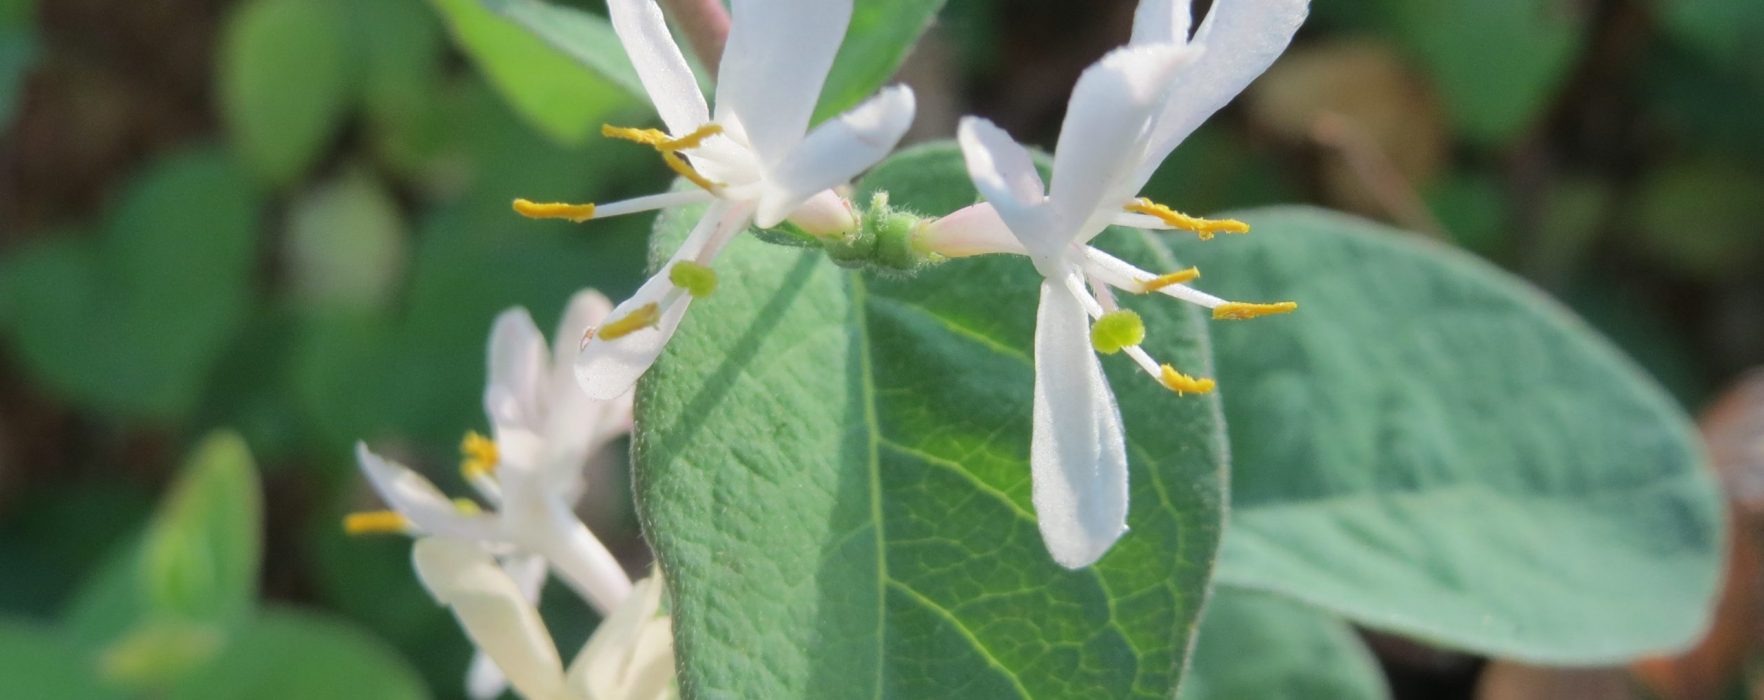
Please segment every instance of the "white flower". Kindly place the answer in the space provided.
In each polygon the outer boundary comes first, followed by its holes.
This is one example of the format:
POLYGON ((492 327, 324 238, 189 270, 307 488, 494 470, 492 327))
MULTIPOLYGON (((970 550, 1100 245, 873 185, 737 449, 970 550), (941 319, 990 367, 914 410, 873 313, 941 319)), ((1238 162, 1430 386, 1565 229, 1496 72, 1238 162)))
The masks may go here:
POLYGON ((515 580, 483 549, 468 542, 436 537, 418 541, 412 557, 420 579, 436 600, 449 607, 475 645, 502 670, 518 693, 529 700, 657 700, 676 697, 670 617, 659 614, 663 591, 659 574, 638 582, 631 593, 601 623, 566 672, 554 642, 536 608, 515 580))
POLYGON ((1043 536, 1055 561, 1071 569, 1093 564, 1127 528, 1127 462, 1120 413, 1095 354, 1123 352, 1148 374, 1177 393, 1204 393, 1214 388, 1212 380, 1196 379, 1155 361, 1140 347, 1145 330, 1137 314, 1117 307, 1111 288, 1138 294, 1158 292, 1212 309, 1216 318, 1245 318, 1294 310, 1297 304, 1249 304, 1229 302, 1185 285, 1199 275, 1192 269, 1156 276, 1087 245, 1109 225, 1188 229, 1206 238, 1217 232, 1246 232, 1241 222, 1194 219, 1135 195, 1174 147, 1257 76, 1282 52, 1307 12, 1308 0, 1218 0, 1190 41, 1188 0, 1145 0, 1136 14, 1132 45, 1114 51, 1083 73, 1074 90, 1055 150, 1051 192, 1043 183, 1026 149, 990 122, 971 117, 962 120, 959 139, 972 179, 986 201, 924 226, 916 244, 945 256, 1005 253, 1028 255, 1044 277, 1035 340, 1036 373, 1031 454, 1035 504, 1043 536))
POLYGON ((770 229, 788 219, 811 235, 841 235, 859 224, 848 203, 830 189, 844 184, 890 152, 910 124, 914 110, 913 92, 903 86, 889 87, 848 112, 809 131, 809 120, 851 17, 852 0, 734 0, 730 32, 719 70, 713 117, 654 0, 610 0, 611 21, 668 132, 607 127, 602 133, 651 145, 661 152, 665 161, 698 188, 601 205, 539 204, 517 199, 514 208, 525 216, 577 221, 698 203, 710 203, 702 218, 670 260, 585 341, 576 364, 580 378, 589 395, 606 399, 627 392, 658 356, 694 298, 710 294, 716 283, 710 265, 731 238, 751 224, 770 229))
MULTIPOLYGON (((358 464, 392 510, 352 514, 344 523, 349 533, 392 532, 467 540, 498 556, 527 599, 536 602, 549 568, 604 614, 629 595, 630 583, 616 560, 572 513, 585 488, 584 466, 588 459, 631 429, 632 404, 629 396, 603 401, 591 399, 578 386, 570 361, 576 337, 609 314, 611 303, 596 291, 584 290, 573 297, 559 326, 554 348, 550 348, 525 309, 508 309, 496 319, 488 347, 488 381, 483 400, 495 439, 469 433, 463 444, 462 474, 489 506, 487 511, 472 500, 447 498, 434 484, 415 471, 377 455, 362 444, 357 445, 358 464)), ((493 697, 501 692, 501 676, 481 659, 475 662, 468 684, 474 697, 493 697)))

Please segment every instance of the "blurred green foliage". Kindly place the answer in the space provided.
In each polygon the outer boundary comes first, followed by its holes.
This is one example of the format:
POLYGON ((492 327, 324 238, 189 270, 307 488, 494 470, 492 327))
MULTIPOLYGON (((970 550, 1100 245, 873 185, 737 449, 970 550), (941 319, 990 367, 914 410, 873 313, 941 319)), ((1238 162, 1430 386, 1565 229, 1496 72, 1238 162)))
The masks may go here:
MULTIPOLYGON (((547 27, 608 34, 594 2, 542 4, 535 0, 170 0, 134 14, 81 1, 0 0, 0 294, 5 379, 0 416, 0 676, 78 685, 103 657, 120 681, 179 692, 234 680, 256 644, 295 649, 255 676, 310 696, 331 691, 301 669, 346 664, 377 697, 422 696, 397 654, 411 659, 437 695, 457 694, 467 646, 410 576, 404 541, 343 540, 335 519, 363 499, 347 448, 357 438, 395 445, 416 464, 447 465, 460 432, 479 426, 484 335, 495 312, 518 303, 552 319, 570 293, 588 284, 619 298, 640 280, 648 221, 618 218, 584 227, 520 221, 508 211, 509 199, 602 200, 665 188, 667 172, 643 149, 595 138, 599 124, 649 121, 620 52, 529 33, 547 27), (196 441, 216 426, 235 427, 260 462, 270 495, 264 514, 243 510, 259 477, 236 440, 196 441), (269 527, 262 565, 257 544, 179 533, 186 518, 228 523, 234 536, 269 527), (251 603, 263 595, 338 611, 372 632, 251 603), (183 45, 198 45, 202 72, 167 70, 183 45), (150 43, 119 41, 145 16, 165 35, 150 43), (170 577, 190 557, 211 557, 210 577, 170 577), (154 117, 157 98, 194 104, 175 118, 154 117), (199 456, 167 483, 186 447, 199 456), (217 511, 210 490, 238 496, 217 511)), ((1693 407, 1718 383, 1764 358, 1764 321, 1749 319, 1764 266, 1764 43, 1764 5, 1752 0, 1319 1, 1289 60, 1350 42, 1370 43, 1407 71, 1370 94, 1313 105, 1302 120, 1234 107, 1183 145, 1146 194, 1202 212, 1298 200, 1346 208, 1441 236, 1562 296, 1693 407), (1355 106, 1398 103, 1406 117, 1382 128, 1355 106), (1319 115, 1344 117, 1353 139, 1317 139, 1319 115)), ((1125 35, 1124 13, 1020 6, 1007 0, 951 0, 918 70, 944 78, 952 109, 1017 120, 1013 132, 1050 134, 1060 113, 1013 108, 1062 102, 1076 71, 1125 35)), ((857 17, 883 47, 934 2, 864 3, 857 17)), ((900 56, 849 48, 839 67, 854 86, 886 74, 900 56)), ((108 687, 24 688, 24 696, 105 697, 108 687)), ((827 93, 822 117, 862 95, 850 90, 827 93)), ((926 109, 926 133, 947 134, 950 124, 926 109)))

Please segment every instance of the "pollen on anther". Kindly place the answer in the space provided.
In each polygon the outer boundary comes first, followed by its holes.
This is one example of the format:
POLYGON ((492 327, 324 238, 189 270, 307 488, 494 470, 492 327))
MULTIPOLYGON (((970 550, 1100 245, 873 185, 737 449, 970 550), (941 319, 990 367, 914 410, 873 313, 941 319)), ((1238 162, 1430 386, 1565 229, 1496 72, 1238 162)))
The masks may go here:
POLYGON ((522 216, 533 219, 557 219, 580 223, 590 220, 595 216, 596 205, 592 203, 579 204, 557 203, 538 203, 523 198, 514 200, 512 207, 514 211, 522 216))
POLYGON ((1217 233, 1245 234, 1251 230, 1247 223, 1233 219, 1208 219, 1186 215, 1167 206, 1142 197, 1124 208, 1127 212, 1153 216, 1172 228, 1194 232, 1203 240, 1209 240, 1217 233))
POLYGON ((1161 368, 1160 382, 1168 389, 1180 395, 1193 394, 1205 394, 1210 392, 1216 387, 1215 380, 1203 378, 1197 378, 1181 373, 1168 364, 1163 364, 1161 368))
POLYGON ((597 329, 596 336, 603 340, 615 340, 642 329, 654 326, 660 321, 660 310, 658 304, 652 302, 643 306, 620 318, 604 325, 597 329))
POLYGON ((1139 282, 1143 293, 1155 292, 1170 286, 1190 282, 1201 277, 1198 268, 1192 267, 1186 269, 1173 272, 1139 282))
POLYGON ((462 457, 461 472, 468 480, 492 474, 500 460, 496 442, 474 431, 469 431, 461 441, 460 449, 462 457))
POLYGON ((398 534, 407 533, 410 529, 410 522, 402 515, 393 511, 383 510, 352 513, 345 515, 343 526, 346 534, 351 535, 378 534, 398 534))
POLYGON ((1299 307, 1296 302, 1287 301, 1276 303, 1252 303, 1230 302, 1221 305, 1213 309, 1213 318, 1219 320, 1241 320, 1257 318, 1264 316, 1289 313, 1294 311, 1299 307))

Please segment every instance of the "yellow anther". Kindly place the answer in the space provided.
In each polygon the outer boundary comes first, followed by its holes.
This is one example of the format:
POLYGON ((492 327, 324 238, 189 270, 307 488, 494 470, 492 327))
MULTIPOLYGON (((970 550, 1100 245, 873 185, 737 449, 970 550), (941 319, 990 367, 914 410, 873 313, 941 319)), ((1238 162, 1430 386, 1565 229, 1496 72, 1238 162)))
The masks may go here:
POLYGON ((697 147, 710 137, 723 133, 723 129, 720 125, 712 123, 701 126, 684 136, 666 141, 656 147, 662 150, 671 151, 688 149, 697 147))
POLYGON ((596 333, 598 337, 604 340, 614 340, 644 328, 652 327, 658 323, 660 316, 659 306, 655 303, 649 303, 635 310, 626 316, 601 326, 596 333))
POLYGON ((513 210, 524 217, 535 219, 563 219, 578 223, 594 218, 596 207, 593 203, 581 204, 553 203, 539 203, 524 199, 516 199, 513 203, 513 210))
POLYGON ((1154 217, 1175 229, 1186 230, 1196 233, 1202 240, 1209 240, 1217 233, 1245 234, 1251 229, 1247 223, 1233 219, 1213 220, 1189 216, 1146 198, 1142 198, 1124 207, 1126 211, 1154 217))
POLYGON ((658 129, 644 129, 616 126, 609 124, 604 124, 602 128, 602 137, 625 140, 649 146, 658 147, 672 140, 669 135, 658 129))
POLYGON ((383 510, 352 513, 345 516, 343 524, 346 534, 351 535, 380 534, 401 534, 409 532, 411 525, 408 519, 394 511, 383 510))
POLYGON ((473 500, 461 497, 452 499, 452 503, 457 511, 464 515, 471 516, 479 515, 482 511, 480 506, 473 500))
POLYGON ((1139 282, 1141 293, 1151 293, 1173 285, 1186 283, 1198 279, 1201 275, 1197 268, 1191 267, 1186 269, 1173 272, 1139 282))
POLYGON ((1288 313, 1295 311, 1298 307, 1297 303, 1288 301, 1276 303, 1251 303, 1229 302, 1221 305, 1213 309, 1213 318, 1221 320, 1238 320, 1251 319, 1263 316, 1288 313))
POLYGON ((462 440, 460 447, 462 457, 461 472, 468 480, 492 474, 499 462, 499 453, 494 441, 474 431, 469 431, 462 440))
POLYGON ((661 154, 665 164, 682 177, 703 189, 714 193, 721 185, 704 176, 691 166, 674 151, 662 151, 661 154))
POLYGON ((678 174, 698 186, 708 191, 712 191, 721 186, 700 173, 678 155, 678 151, 694 148, 702 144, 706 139, 723 132, 722 126, 714 124, 707 124, 680 138, 674 138, 659 129, 643 129, 603 125, 602 133, 605 137, 625 140, 653 147, 661 154, 665 163, 678 174))
POLYGON ((1161 368, 1160 382, 1168 389, 1180 395, 1191 394, 1205 394, 1210 392, 1217 386, 1213 379, 1198 379, 1182 373, 1176 370, 1169 364, 1163 364, 1161 368))

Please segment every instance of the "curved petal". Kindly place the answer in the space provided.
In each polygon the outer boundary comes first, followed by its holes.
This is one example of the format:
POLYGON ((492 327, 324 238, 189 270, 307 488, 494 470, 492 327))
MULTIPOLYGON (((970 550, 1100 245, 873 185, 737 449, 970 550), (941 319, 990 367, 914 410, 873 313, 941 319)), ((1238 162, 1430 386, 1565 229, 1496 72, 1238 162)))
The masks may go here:
POLYGON ((545 339, 525 308, 516 307, 503 311, 494 322, 487 352, 487 381, 484 399, 485 411, 498 433, 511 429, 537 430, 545 416, 544 399, 549 360, 545 339))
POLYGON ((653 0, 607 0, 610 21, 659 115, 672 134, 681 135, 696 129, 709 121, 709 111, 691 69, 669 31, 662 13, 653 0))
POLYGON ((597 291, 589 289, 579 292, 573 297, 559 325, 553 347, 553 360, 547 382, 547 421, 542 434, 545 447, 544 463, 554 478, 565 476, 567 472, 580 470, 591 451, 601 443, 628 429, 631 418, 631 400, 629 395, 609 400, 596 400, 587 395, 575 378, 573 359, 587 330, 606 321, 612 309, 612 303, 597 291))
POLYGON ((1138 185, 1125 185, 1138 167, 1147 146, 1153 114, 1162 105, 1170 79, 1178 67, 1193 59, 1197 52, 1176 44, 1129 46, 1111 52, 1081 75, 1070 98, 1055 153, 1049 203, 1064 243, 1087 240, 1102 230, 1132 192, 1121 193, 1138 185))
POLYGON ((1186 44, 1189 38, 1191 19, 1191 0, 1141 0, 1136 10, 1130 45, 1158 44, 1186 44))
POLYGON ((1068 568, 1081 568, 1094 562, 1125 532, 1128 500, 1125 436, 1116 402, 1091 345, 1088 320, 1080 300, 1057 280, 1047 280, 1042 287, 1035 342, 1035 380, 1031 453, 1033 501, 1043 538, 1054 561, 1068 568))
POLYGON ((371 484, 388 506, 402 515, 423 532, 433 535, 485 540, 496 538, 496 531, 488 517, 464 514, 430 481, 406 467, 383 458, 369 450, 365 443, 357 443, 356 450, 359 465, 371 484))
POLYGON ((416 543, 412 557, 420 580, 437 601, 450 608, 474 644, 494 661, 518 692, 527 699, 570 699, 561 662, 552 638, 534 606, 523 595, 517 583, 484 550, 470 543, 442 538, 426 538, 416 543))
POLYGON ((1226 105, 1272 64, 1285 49, 1308 14, 1309 0, 1217 0, 1196 32, 1192 44, 1204 51, 1198 59, 1182 68, 1174 78, 1168 102, 1163 106, 1154 126, 1151 146, 1135 177, 1136 189, 1149 179, 1152 173, 1173 150, 1208 118, 1226 105))
MULTIPOLYGON (((475 652, 468 668, 466 687, 468 696, 476 700, 489 700, 500 696, 508 687, 508 680, 496 663, 483 650, 475 652)), ((547 571, 543 558, 531 555, 506 557, 499 562, 504 571, 516 584, 525 599, 530 603, 537 606, 547 571)))
POLYGON ((853 0, 733 0, 731 28, 719 70, 715 109, 718 121, 744 135, 764 166, 776 166, 803 138, 824 83, 850 21, 853 0))
POLYGON ((1061 246, 1043 208, 1045 200, 1045 187, 1028 151, 1001 129, 987 119, 964 116, 958 129, 958 139, 970 177, 977 189, 1025 249, 1040 255, 1055 255, 1061 246))
POLYGON ((569 686, 582 698, 627 698, 645 700, 663 698, 672 684, 674 669, 671 619, 660 611, 664 585, 658 573, 637 583, 629 597, 603 621, 571 664, 568 674, 569 686))
POLYGON ((916 244, 945 257, 960 257, 998 253, 1024 255, 1029 254, 1019 240, 1013 235, 990 202, 981 202, 963 208, 925 224, 916 236, 916 244))
POLYGON ((915 109, 914 93, 907 86, 891 86, 849 111, 816 127, 770 174, 756 211, 756 225, 766 229, 775 226, 807 200, 822 191, 845 183, 888 155, 911 125, 915 109))

